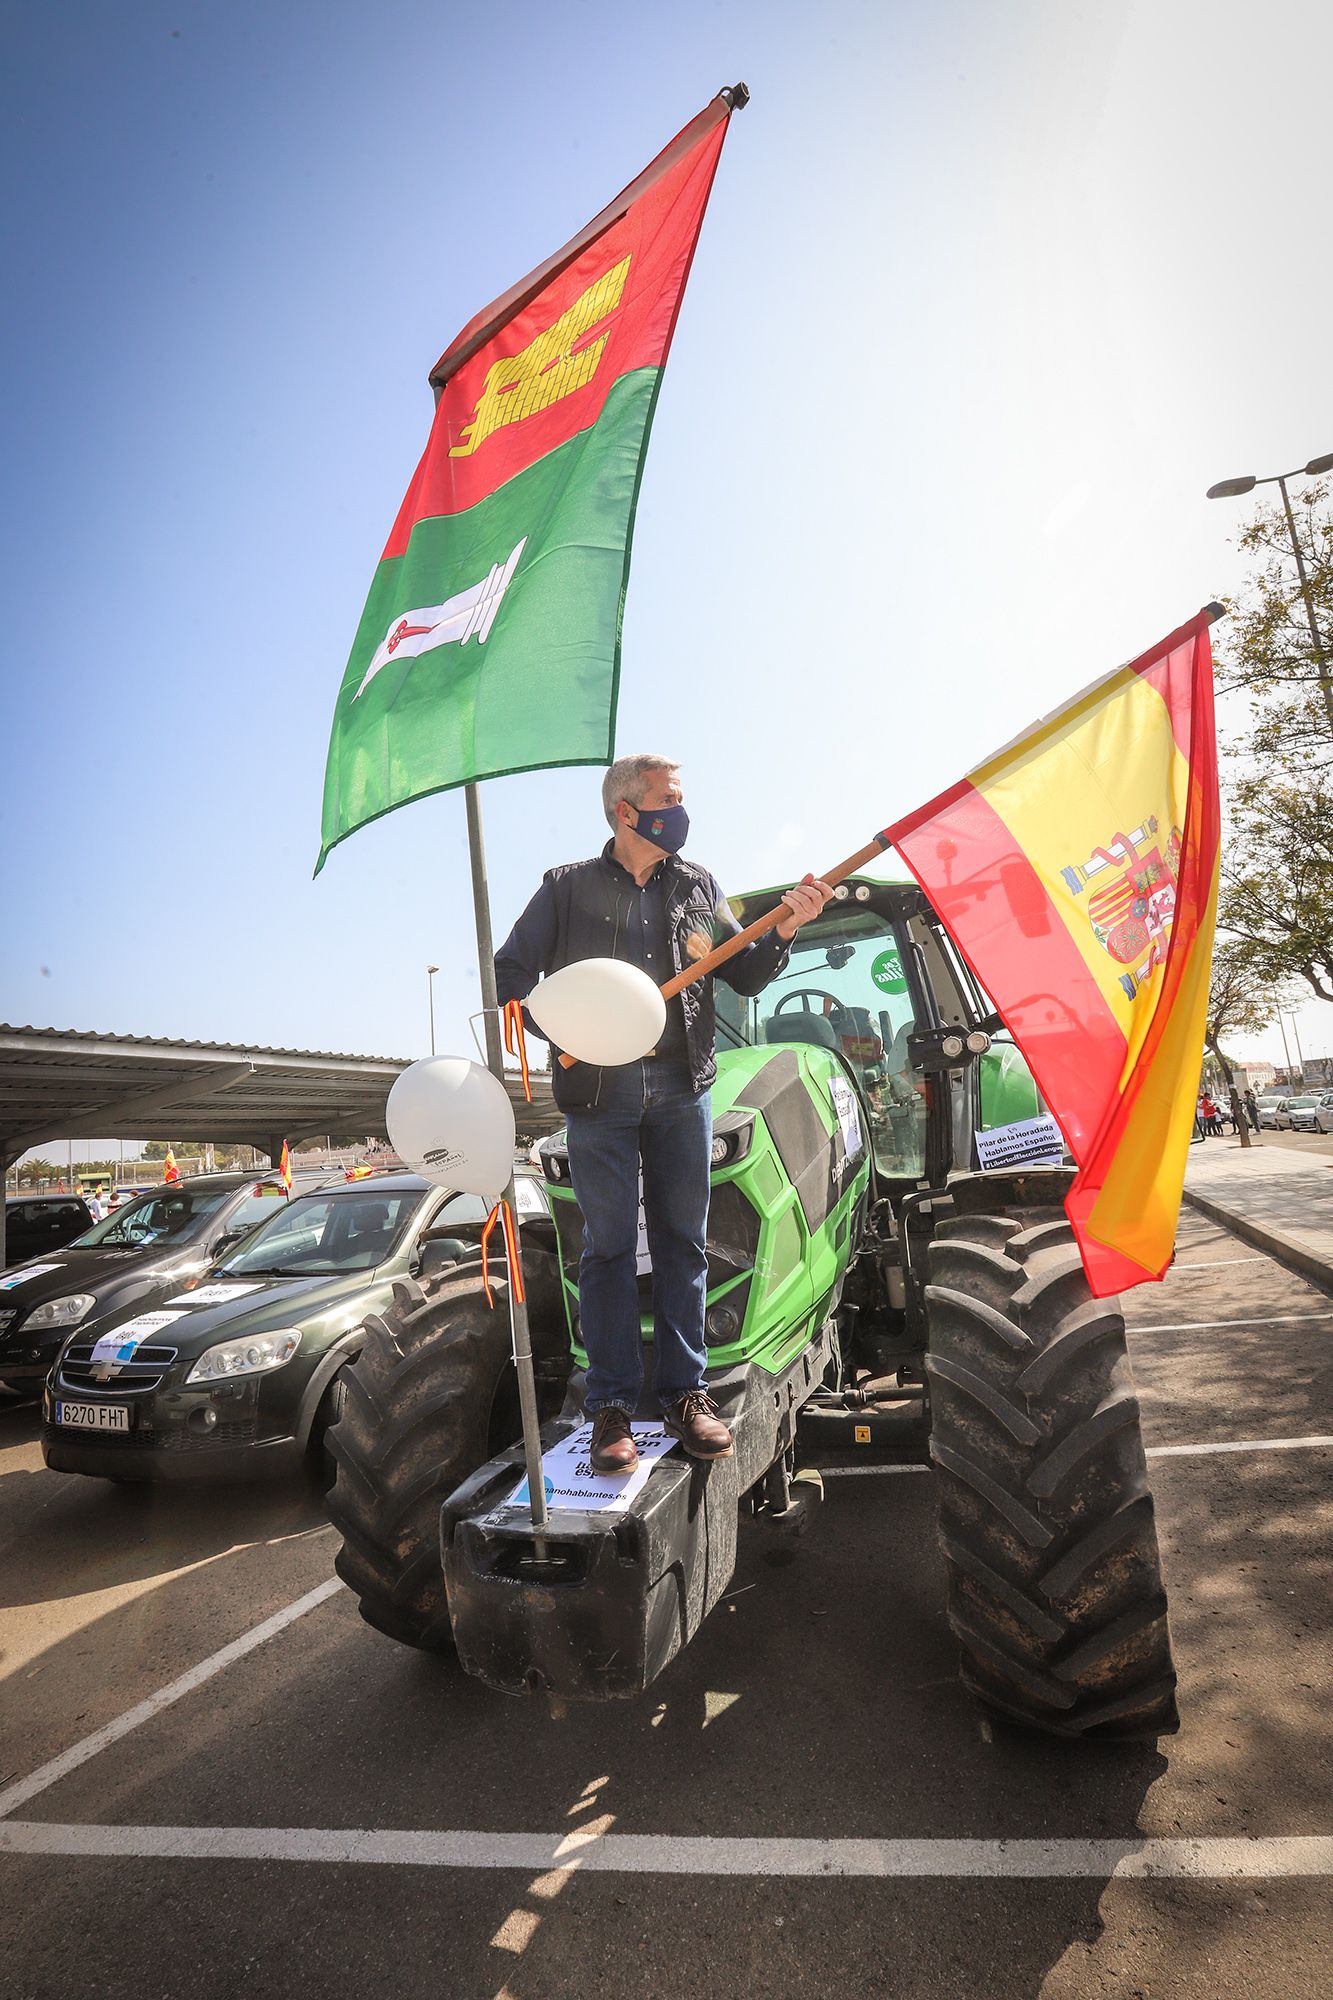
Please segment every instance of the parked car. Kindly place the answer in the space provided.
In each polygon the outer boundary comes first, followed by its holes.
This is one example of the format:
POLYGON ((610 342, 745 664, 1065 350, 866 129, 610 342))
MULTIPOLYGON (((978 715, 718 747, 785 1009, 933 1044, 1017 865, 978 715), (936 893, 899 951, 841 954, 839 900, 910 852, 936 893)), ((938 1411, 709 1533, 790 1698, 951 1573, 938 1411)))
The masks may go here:
POLYGON ((1333 1132, 1333 1091, 1327 1091, 1320 1096, 1316 1105, 1314 1127, 1316 1131, 1324 1133, 1333 1132))
POLYGON ((230 1173, 195 1177, 151 1191, 90 1226, 54 1254, 40 1255, 0 1277, 0 1386, 21 1394, 38 1395, 63 1340, 85 1321, 133 1306, 164 1282, 174 1288, 205 1270, 210 1262, 286 1203, 286 1189, 276 1175, 230 1173))
POLYGON ((1281 1094, 1266 1094, 1257 1099, 1260 1125, 1261 1129, 1280 1129, 1278 1123, 1278 1115, 1289 1100, 1287 1093, 1281 1094))
MULTIPOLYGON (((309 1456, 319 1461, 324 1433, 340 1414, 344 1371, 362 1349, 365 1317, 389 1303, 394 1282, 474 1252, 486 1205, 471 1195, 448 1195, 414 1174, 394 1173, 300 1194, 202 1277, 158 1282, 153 1290, 81 1327, 63 1346, 43 1396, 43 1452, 49 1468, 122 1480, 243 1479, 296 1469, 309 1456)), ((554 1238, 539 1178, 526 1171, 518 1183, 521 1213, 545 1219, 552 1249, 554 1238)))
POLYGON ((1277 1113, 1275 1122, 1278 1129, 1315 1131, 1314 1115, 1319 1099, 1313 1094, 1303 1094, 1289 1097, 1284 1100, 1277 1113))
POLYGON ((86 1231, 94 1221, 92 1210, 82 1195, 41 1193, 5 1197, 5 1271, 30 1259, 59 1250, 86 1231))

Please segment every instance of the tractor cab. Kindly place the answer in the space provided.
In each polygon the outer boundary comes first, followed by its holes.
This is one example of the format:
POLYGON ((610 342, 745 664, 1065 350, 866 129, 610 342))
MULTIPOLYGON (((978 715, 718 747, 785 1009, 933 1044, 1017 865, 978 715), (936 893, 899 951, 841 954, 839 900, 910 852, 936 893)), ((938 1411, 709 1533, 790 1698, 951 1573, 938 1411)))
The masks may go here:
MULTIPOLYGON (((860 1096, 879 1192, 896 1201, 921 1185, 942 1186, 952 1172, 977 1166, 976 1133, 1037 1116, 1042 1107, 1031 1073, 916 885, 857 877, 840 884, 824 912, 796 934, 787 968, 754 998, 742 998, 718 980, 714 988, 721 1056, 726 1046, 804 1043, 833 1050, 845 1066, 860 1096)), ((777 886, 732 898, 731 909, 742 926, 773 905, 783 891, 777 886)))

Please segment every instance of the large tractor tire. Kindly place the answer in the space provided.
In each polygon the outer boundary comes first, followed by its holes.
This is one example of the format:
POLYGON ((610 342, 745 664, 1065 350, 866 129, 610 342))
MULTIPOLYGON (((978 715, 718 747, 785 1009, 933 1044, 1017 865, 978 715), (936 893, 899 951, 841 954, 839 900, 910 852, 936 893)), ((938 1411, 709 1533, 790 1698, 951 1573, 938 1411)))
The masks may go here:
POLYGON ((949 1617, 961 1646, 963 1680, 984 1703, 1027 1726, 1082 1739, 1151 1737, 1176 1730, 1175 1684, 1153 1509, 1119 1303, 1091 1297, 1070 1227, 1058 1208, 1033 1214, 961 1213, 940 1221, 930 1247, 926 1293, 932 1421, 930 1452, 937 1472, 942 1540, 949 1574, 949 1617))
MULTIPOLYGON (((346 1375, 346 1401, 340 1421, 326 1436, 337 1474, 327 1498, 328 1512, 344 1543, 334 1563, 338 1574, 359 1599, 361 1615, 372 1626, 401 1643, 442 1654, 453 1649, 440 1551, 439 1524, 442 1503, 473 1471, 520 1436, 506 1280, 492 1277, 493 1309, 484 1296, 479 1263, 474 1260, 438 1278, 395 1284, 392 1305, 366 1321, 367 1342, 346 1375)), ((523 1259, 532 1343, 539 1362, 543 1417, 561 1400, 560 1348, 567 1354, 563 1322, 553 1316, 559 1281, 554 1257, 524 1245, 523 1259)))

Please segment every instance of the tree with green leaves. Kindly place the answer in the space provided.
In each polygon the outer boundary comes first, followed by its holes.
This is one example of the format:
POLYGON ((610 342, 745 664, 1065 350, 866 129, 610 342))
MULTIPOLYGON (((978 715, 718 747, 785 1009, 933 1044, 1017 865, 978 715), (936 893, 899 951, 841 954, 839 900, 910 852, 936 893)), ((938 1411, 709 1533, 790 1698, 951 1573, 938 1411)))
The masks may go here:
POLYGON ((1270 764, 1244 772, 1229 788, 1230 826, 1222 862, 1219 922, 1245 952, 1256 978, 1272 988, 1294 978, 1303 981, 1317 998, 1333 1002, 1333 771, 1298 778, 1270 764))
MULTIPOLYGON (((1205 1046, 1219 1065, 1229 1094, 1237 1089, 1232 1062, 1222 1048, 1222 1038, 1258 1033, 1270 1023, 1283 1000, 1282 992, 1257 967, 1247 942, 1238 938, 1223 938, 1215 946, 1205 1029, 1205 1046)), ((1247 1148, 1252 1142, 1245 1117, 1240 1118, 1241 1144, 1247 1148)))
POLYGON ((1285 509, 1280 502, 1262 507, 1238 539, 1238 547, 1258 560, 1239 597, 1228 602, 1229 620, 1219 631, 1218 692, 1243 694, 1251 707, 1251 729, 1243 750, 1251 758, 1303 775, 1312 767, 1325 771, 1333 762, 1333 483, 1317 480, 1292 499, 1292 521, 1303 558, 1302 580, 1285 509))
POLYGON ((1281 502, 1261 508, 1238 541, 1258 562, 1219 633, 1218 686, 1221 693, 1244 696, 1250 710, 1248 730, 1227 746, 1227 824, 1221 863, 1219 923, 1256 979, 1272 989, 1299 979, 1320 999, 1333 1001, 1333 661, 1327 648, 1333 631, 1333 485, 1317 480, 1293 498, 1291 523, 1281 502), (1299 565, 1291 542, 1293 526, 1303 554, 1299 565))

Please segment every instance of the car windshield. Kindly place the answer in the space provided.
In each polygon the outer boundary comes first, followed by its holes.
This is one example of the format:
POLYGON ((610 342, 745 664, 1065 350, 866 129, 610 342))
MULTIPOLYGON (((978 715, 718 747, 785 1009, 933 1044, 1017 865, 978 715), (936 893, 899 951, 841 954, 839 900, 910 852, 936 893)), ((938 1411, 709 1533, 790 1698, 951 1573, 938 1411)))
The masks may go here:
POLYGON ((1312 1108, 1319 1101, 1312 1095, 1294 1097, 1288 1100, 1286 1108, 1290 1110, 1312 1108))
POLYGON ((131 1204, 123 1205, 76 1239, 72 1247, 135 1247, 162 1241, 187 1242, 206 1231, 209 1218, 235 1193, 233 1188, 198 1190, 170 1187, 148 1195, 131 1204))
POLYGON ((224 1259, 216 1268, 228 1275, 328 1275, 372 1269, 392 1254, 410 1219, 425 1198, 421 1190, 384 1190, 297 1197, 246 1240, 245 1246, 224 1259))
POLYGON ((719 1018, 750 1043, 807 1042, 839 1052, 858 1076, 869 1111, 873 1149, 879 1170, 889 1176, 918 1176, 923 1172, 926 1111, 922 1076, 911 1068, 906 1043, 916 1024, 896 926, 870 909, 836 905, 836 914, 797 932, 788 968, 754 999, 742 999, 720 983, 714 987, 719 1018))

